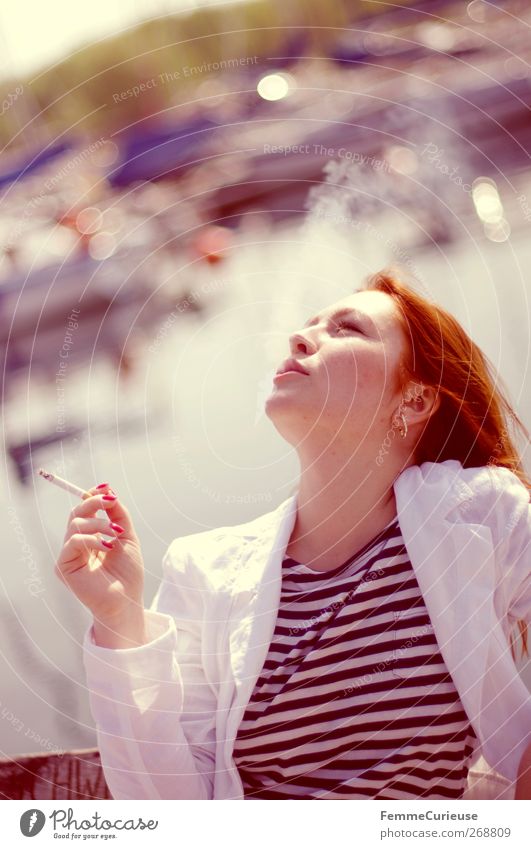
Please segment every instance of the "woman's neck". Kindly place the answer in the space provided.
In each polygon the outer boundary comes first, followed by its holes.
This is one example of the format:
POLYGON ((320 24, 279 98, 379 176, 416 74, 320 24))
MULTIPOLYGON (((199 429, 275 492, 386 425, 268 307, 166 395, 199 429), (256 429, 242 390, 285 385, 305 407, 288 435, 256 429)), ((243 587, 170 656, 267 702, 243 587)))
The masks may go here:
POLYGON ((321 571, 335 568, 360 549, 382 530, 397 514, 393 483, 396 476, 388 468, 383 475, 381 468, 373 472, 369 469, 363 470, 358 466, 356 475, 343 472, 335 473, 328 457, 325 471, 315 464, 303 468, 297 494, 297 515, 286 551, 287 555, 311 568, 321 571))

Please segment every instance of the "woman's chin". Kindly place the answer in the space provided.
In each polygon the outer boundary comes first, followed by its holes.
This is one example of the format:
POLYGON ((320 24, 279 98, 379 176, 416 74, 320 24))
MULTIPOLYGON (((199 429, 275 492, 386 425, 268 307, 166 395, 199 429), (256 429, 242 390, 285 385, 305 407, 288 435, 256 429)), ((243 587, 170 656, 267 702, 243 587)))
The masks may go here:
POLYGON ((311 426, 310 426, 301 406, 297 399, 287 393, 279 392, 273 392, 266 400, 264 406, 264 411, 282 437, 292 444, 297 444, 304 438, 311 426))
POLYGON ((280 390, 274 387, 267 397, 264 404, 264 408, 267 415, 270 411, 284 409, 293 409, 297 406, 297 401, 296 397, 293 393, 285 392, 281 389, 280 390))

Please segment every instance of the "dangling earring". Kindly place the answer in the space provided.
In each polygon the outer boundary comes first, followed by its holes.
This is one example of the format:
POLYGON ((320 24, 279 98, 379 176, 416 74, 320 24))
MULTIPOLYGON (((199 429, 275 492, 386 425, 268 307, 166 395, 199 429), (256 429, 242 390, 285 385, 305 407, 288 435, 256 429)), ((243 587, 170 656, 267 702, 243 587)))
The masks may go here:
POLYGON ((405 417, 403 412, 402 411, 399 415, 399 416, 402 422, 402 426, 399 429, 399 433, 401 438, 406 438, 408 430, 407 421, 405 417))

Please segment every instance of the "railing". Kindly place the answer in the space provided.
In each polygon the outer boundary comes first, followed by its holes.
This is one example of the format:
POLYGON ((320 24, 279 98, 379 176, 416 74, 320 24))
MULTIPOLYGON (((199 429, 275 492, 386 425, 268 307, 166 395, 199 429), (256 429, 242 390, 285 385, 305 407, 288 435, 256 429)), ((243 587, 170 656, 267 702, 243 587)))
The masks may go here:
POLYGON ((25 755, 0 760, 0 799, 113 799, 103 776, 98 749, 81 749, 67 751, 61 754, 52 754, 48 752, 25 755))
MULTIPOLYGON (((0 759, 0 799, 113 799, 105 780, 97 749, 80 749, 68 751, 62 754, 39 753, 6 759, 0 759)), ((493 771, 486 772, 488 766, 482 758, 469 773, 469 784, 463 799, 514 799, 514 786, 506 779, 493 771)))

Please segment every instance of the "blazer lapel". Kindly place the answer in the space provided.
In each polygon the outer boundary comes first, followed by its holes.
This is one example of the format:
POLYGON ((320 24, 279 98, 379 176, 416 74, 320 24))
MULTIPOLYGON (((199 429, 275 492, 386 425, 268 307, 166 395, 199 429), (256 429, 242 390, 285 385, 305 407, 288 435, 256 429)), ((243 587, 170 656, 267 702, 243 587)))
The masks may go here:
POLYGON ((281 564, 295 522, 297 494, 286 499, 277 509, 265 517, 268 521, 261 526, 255 539, 247 539, 247 555, 240 570, 240 577, 234 583, 234 599, 228 624, 230 660, 234 681, 234 693, 227 722, 226 735, 227 763, 231 757, 236 734, 256 681, 262 669, 274 631, 280 599, 281 583, 281 564))
POLYGON ((439 648, 461 697, 467 705, 469 718, 476 721, 479 713, 481 690, 479 684, 485 673, 487 658, 493 589, 495 580, 494 557, 491 532, 487 526, 468 522, 460 515, 459 508, 463 502, 473 497, 473 490, 451 472, 445 479, 442 475, 437 486, 430 486, 424 479, 420 467, 411 467, 409 477, 394 482, 400 523, 405 545, 430 617, 439 648), (454 519, 447 518, 453 511, 454 519))

